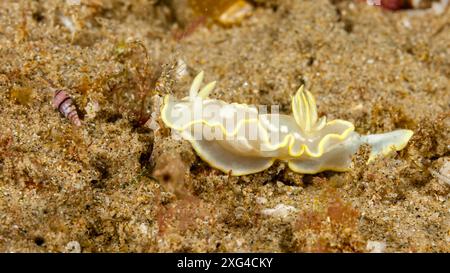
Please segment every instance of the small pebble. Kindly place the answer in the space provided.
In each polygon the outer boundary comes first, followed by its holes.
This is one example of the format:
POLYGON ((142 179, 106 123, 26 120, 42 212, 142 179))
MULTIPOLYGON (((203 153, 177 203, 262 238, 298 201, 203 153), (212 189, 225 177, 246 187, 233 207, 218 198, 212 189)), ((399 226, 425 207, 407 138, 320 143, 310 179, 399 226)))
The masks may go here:
POLYGON ((260 205, 267 203, 267 199, 264 197, 257 197, 256 199, 256 203, 260 205))
POLYGON ((275 208, 269 209, 271 208, 263 209, 261 212, 262 214, 274 217, 286 218, 290 213, 296 212, 299 211, 295 207, 283 204, 279 204, 274 207, 275 208))
POLYGON ((68 253, 81 253, 81 247, 79 243, 80 242, 75 241, 71 241, 66 245, 65 250, 68 253))
POLYGON ((372 253, 384 253, 386 247, 386 243, 385 242, 377 241, 368 241, 367 243, 366 250, 372 253))

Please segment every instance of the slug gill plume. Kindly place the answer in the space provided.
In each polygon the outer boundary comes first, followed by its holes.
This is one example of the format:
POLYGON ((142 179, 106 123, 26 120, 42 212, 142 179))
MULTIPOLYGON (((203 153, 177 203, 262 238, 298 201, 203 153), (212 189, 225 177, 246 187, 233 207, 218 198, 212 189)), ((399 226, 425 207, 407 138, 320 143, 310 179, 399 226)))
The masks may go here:
POLYGON ((385 155, 393 151, 398 151, 404 148, 412 135, 413 131, 401 129, 381 134, 360 135, 354 131, 354 126, 351 122, 338 119, 327 121, 325 116, 319 118, 315 100, 310 92, 301 87, 292 99, 292 115, 273 113, 268 114, 251 105, 233 103, 229 104, 223 101, 208 98, 209 93, 214 89, 215 82, 210 83, 200 89, 203 79, 203 71, 197 75, 192 84, 188 96, 179 100, 170 95, 165 96, 161 112, 161 117, 166 126, 177 132, 185 139, 189 141, 199 156, 210 165, 224 172, 236 176, 250 174, 262 171, 268 168, 277 160, 285 161, 291 170, 299 173, 312 174, 327 170, 340 171, 346 171, 350 168, 352 156, 362 144, 367 143, 372 147, 369 161, 379 155, 385 155))

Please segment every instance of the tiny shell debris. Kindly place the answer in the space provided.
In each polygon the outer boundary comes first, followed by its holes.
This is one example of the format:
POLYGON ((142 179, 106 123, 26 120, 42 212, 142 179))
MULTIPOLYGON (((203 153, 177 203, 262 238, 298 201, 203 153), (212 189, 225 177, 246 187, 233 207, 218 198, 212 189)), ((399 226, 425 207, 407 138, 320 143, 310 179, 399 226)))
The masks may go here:
POLYGON ((441 1, 435 0, 415 0, 409 1, 409 8, 414 9, 407 12, 411 15, 421 15, 429 13, 434 13, 435 15, 439 15, 443 14, 448 6, 449 2, 449 0, 439 0, 441 1))
POLYGON ((274 208, 270 208, 264 209, 260 212, 264 215, 275 217, 284 218, 286 218, 289 214, 294 213, 298 211, 298 209, 292 206, 287 205, 283 204, 278 204, 274 208))
POLYGON ((71 18, 64 16, 60 15, 62 16, 59 17, 62 24, 73 34, 76 32, 76 28, 74 23, 71 18))
POLYGON ((369 240, 366 247, 367 251, 371 252, 372 253, 384 253, 386 248, 386 244, 385 242, 375 241, 371 241, 369 240))
POLYGON ((162 98, 160 96, 156 95, 155 95, 151 98, 152 104, 152 109, 157 109, 151 113, 150 118, 146 121, 145 126, 146 126, 150 129, 156 132, 157 131, 161 128, 160 127, 158 120, 160 119, 160 114, 159 110, 161 106, 162 102, 162 98))
POLYGON ((143 235, 147 235, 148 233, 148 225, 144 224, 146 223, 142 223, 139 225, 139 229, 140 231, 143 235))
POLYGON ((444 12, 448 6, 449 2, 449 0, 442 0, 438 2, 433 2, 431 8, 435 13, 435 14, 439 15, 444 13, 444 12))
POLYGON ((436 171, 430 168, 429 170, 432 175, 437 178, 441 181, 447 183, 445 184, 450 185, 450 161, 446 161, 442 167, 440 168, 439 172, 436 171))
POLYGON ((86 112, 86 118, 90 120, 94 119, 99 111, 100 111, 100 107, 98 102, 96 101, 89 101, 84 109, 86 112))
POLYGON ((188 72, 186 63, 180 57, 177 62, 175 74, 177 79, 179 80, 183 78, 188 75, 188 72))
POLYGON ((436 14, 440 14, 444 13, 445 9, 447 8, 450 1, 450 0, 441 0, 441 1, 437 3, 433 3, 433 5, 431 7, 434 11, 436 14))
POLYGON ((65 251, 68 253, 81 253, 81 247, 79 242, 77 241, 71 241, 69 242, 68 242, 65 248, 65 251))
POLYGON ((405 2, 407 2, 407 5, 415 9, 428 9, 430 8, 434 9, 434 7, 439 6, 445 7, 448 3, 448 0, 409 0, 405 2))
POLYGON ((145 124, 145 126, 146 126, 153 131, 158 131, 160 128, 159 123, 157 121, 158 117, 158 113, 156 112, 152 112, 149 119, 145 124))
POLYGON ((262 197, 257 197, 256 199, 256 203, 260 205, 266 204, 268 200, 266 199, 268 198, 262 197))
POLYGON ((446 161, 446 163, 441 167, 440 172, 443 175, 449 178, 450 176, 450 161, 446 161))
POLYGON ((78 115, 77 111, 72 99, 66 91, 61 89, 59 89, 55 91, 53 99, 53 106, 57 109, 67 118, 71 121, 71 123, 77 126, 81 126, 81 122, 78 115))

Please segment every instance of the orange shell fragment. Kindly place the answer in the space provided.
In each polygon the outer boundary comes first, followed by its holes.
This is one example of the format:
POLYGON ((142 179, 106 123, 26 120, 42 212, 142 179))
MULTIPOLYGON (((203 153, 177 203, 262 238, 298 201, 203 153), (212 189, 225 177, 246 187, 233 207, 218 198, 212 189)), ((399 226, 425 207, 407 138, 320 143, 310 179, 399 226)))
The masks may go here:
POLYGON ((253 9, 253 6, 245 0, 189 0, 190 5, 193 10, 198 14, 209 17, 215 20, 219 23, 223 25, 228 26, 241 23, 244 19, 250 15, 253 9))
POLYGON ((230 25, 237 24, 243 21, 246 17, 250 16, 253 9, 253 6, 246 2, 247 1, 240 0, 238 1, 237 1, 226 9, 217 19, 221 24, 226 25, 230 25))

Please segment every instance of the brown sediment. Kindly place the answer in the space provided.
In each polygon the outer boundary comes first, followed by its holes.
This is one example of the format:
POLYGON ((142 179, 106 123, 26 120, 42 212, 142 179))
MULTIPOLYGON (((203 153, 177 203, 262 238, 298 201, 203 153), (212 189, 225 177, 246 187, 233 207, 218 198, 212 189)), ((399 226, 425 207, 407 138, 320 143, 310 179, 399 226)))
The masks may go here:
POLYGON ((250 17, 231 27, 197 23, 162 0, 153 6, 146 1, 82 1, 82 5, 69 6, 63 1, 1 1, 0 6, 0 210, 0 251, 29 252, 58 252, 78 250, 86 252, 125 251, 192 252, 297 251, 364 252, 369 241, 384 243, 386 252, 449 252, 449 186, 437 175, 449 160, 450 67, 448 23, 449 8, 441 16, 430 13, 412 17, 408 12, 389 12, 354 1, 330 1, 258 0, 250 17), (158 109, 149 98, 169 94, 184 98, 194 75, 205 70, 205 81, 218 80, 218 86, 211 96, 230 102, 279 105, 282 112, 290 114, 290 98, 302 83, 317 97, 319 114, 352 121, 359 133, 375 133, 404 128, 415 131, 410 143, 403 151, 365 164, 369 152, 365 147, 355 156, 352 171, 345 173, 327 172, 314 175, 295 174, 281 161, 264 172, 241 177, 232 177, 210 167, 198 157, 187 142, 178 140, 160 121, 156 132, 142 125, 158 109), (49 86, 40 80, 43 76, 69 92, 84 125, 75 129, 52 108, 53 93, 44 92, 49 86), (280 204, 296 208, 296 212, 284 217, 274 217, 260 212, 280 204), (191 21, 193 27, 179 40, 172 33, 181 33, 191 21), (182 74, 175 73, 180 63, 186 64, 182 74))

